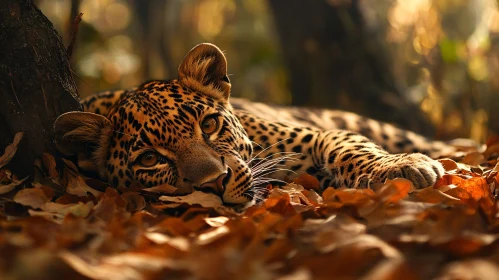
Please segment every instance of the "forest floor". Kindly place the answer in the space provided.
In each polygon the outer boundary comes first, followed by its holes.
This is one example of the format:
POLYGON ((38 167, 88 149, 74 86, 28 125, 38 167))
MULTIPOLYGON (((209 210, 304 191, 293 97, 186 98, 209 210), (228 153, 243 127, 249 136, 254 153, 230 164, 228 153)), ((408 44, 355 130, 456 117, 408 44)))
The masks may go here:
POLYGON ((161 188, 145 189, 116 189, 96 180, 83 177, 71 161, 63 160, 58 163, 47 153, 35 166, 36 171, 29 186, 10 172, 5 166, 15 154, 17 144, 23 135, 19 134, 0 159, 0 279, 300 279, 499 279, 499 204, 497 198, 499 179, 499 139, 490 139, 483 150, 471 149, 464 153, 454 155, 457 160, 441 159, 447 173, 432 187, 416 190, 407 179, 395 179, 370 189, 327 189, 320 194, 317 180, 310 176, 303 176, 283 187, 268 186, 268 199, 240 214, 208 200, 204 205, 191 205, 190 197, 161 197, 161 188))

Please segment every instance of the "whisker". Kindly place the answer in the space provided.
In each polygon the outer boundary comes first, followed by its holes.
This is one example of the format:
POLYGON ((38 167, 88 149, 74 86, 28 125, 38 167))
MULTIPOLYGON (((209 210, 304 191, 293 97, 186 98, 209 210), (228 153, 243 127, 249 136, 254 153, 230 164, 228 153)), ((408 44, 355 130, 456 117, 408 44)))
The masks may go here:
MULTIPOLYGON (((290 139, 290 137, 285 139, 284 139, 273 144, 267 147, 254 156, 249 162, 248 160, 248 164, 250 163, 257 157, 262 153, 266 151, 276 145, 286 140, 290 139)), ((258 146, 262 147, 261 145, 258 146)))
POLYGON ((287 166, 283 164, 280 164, 281 160, 278 161, 270 162, 269 162, 256 168, 251 168, 251 169, 253 176, 257 176, 262 173, 272 169, 281 168, 287 166))
MULTIPOLYGON (((251 167, 251 171, 255 170, 255 171, 266 166, 269 166, 275 163, 276 164, 277 164, 282 161, 287 160, 296 160, 298 159, 292 157, 299 155, 295 153, 291 153, 280 157, 278 157, 271 159, 267 159, 271 156, 265 158, 261 160, 256 164, 252 166, 251 167)), ((273 156, 275 155, 270 155, 273 156)))
POLYGON ((260 185, 264 183, 272 182, 276 182, 285 184, 288 183, 282 180, 270 178, 265 178, 265 180, 264 180, 261 178, 259 178, 263 180, 257 180, 253 181, 253 184, 257 184, 260 185))
POLYGON ((264 158, 257 158, 258 155, 252 158, 248 163, 249 164, 254 160, 258 160, 260 161, 253 166, 258 166, 261 162, 262 161, 268 160, 268 159, 277 155, 281 155, 287 156, 291 155, 296 156, 300 155, 302 153, 288 152, 276 152, 278 153, 273 153, 269 155, 264 158))
POLYGON ((282 171, 289 172, 294 174, 298 174, 292 170, 284 168, 273 168, 275 169, 270 169, 262 172, 262 173, 257 174, 257 176, 254 176, 253 179, 258 179, 263 177, 261 176, 263 176, 274 173, 275 172, 282 171))
POLYGON ((255 145, 256 145, 262 149, 264 149, 263 146, 254 141, 249 141, 252 143, 255 145))

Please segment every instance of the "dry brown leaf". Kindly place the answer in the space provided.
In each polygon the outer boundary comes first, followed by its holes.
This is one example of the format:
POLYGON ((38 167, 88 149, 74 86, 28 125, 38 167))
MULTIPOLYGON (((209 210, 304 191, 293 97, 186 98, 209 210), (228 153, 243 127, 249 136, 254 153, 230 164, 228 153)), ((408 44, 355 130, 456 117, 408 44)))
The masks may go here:
POLYGON ((66 159, 62 158, 61 160, 62 160, 66 168, 71 169, 69 170, 75 173, 79 172, 78 171, 78 169, 74 163, 66 159))
POLYGON ((279 193, 273 189, 270 194, 268 198, 264 201, 263 206, 266 209, 272 212, 280 214, 285 216, 289 216, 293 215, 297 213, 293 206, 291 204, 290 199, 290 195, 287 193, 279 193), (276 196, 271 194, 276 193, 276 196))
POLYGON ((101 197, 99 202, 93 207, 93 212, 92 214, 102 220, 107 222, 111 221, 114 217, 119 215, 125 210, 127 203, 126 201, 122 199, 116 190, 112 188, 107 188, 105 192, 101 197))
POLYGON ((401 178, 397 178, 392 180, 387 180, 385 184, 377 191, 377 196, 380 201, 388 203, 394 203, 408 196, 408 193, 413 191, 414 187, 412 182, 406 179, 401 178))
POLYGON ((206 193, 199 191, 194 191, 193 193, 183 196, 162 196, 158 199, 165 202, 182 203, 186 203, 192 205, 198 204, 204 207, 213 207, 211 208, 222 206, 222 201, 219 196, 211 193, 206 193))
POLYGON ((228 220, 229 222, 229 218, 224 216, 219 216, 217 217, 212 217, 204 218, 205 222, 212 227, 218 227, 223 226, 228 220))
POLYGON ((318 206, 323 203, 323 199, 316 191, 312 190, 304 190, 302 192, 310 203, 315 206, 318 206))
POLYGON ((91 279, 104 279, 127 280, 140 280, 144 279, 143 274, 149 271, 158 271, 174 264, 174 260, 164 259, 143 254, 132 253, 122 254, 105 258, 98 263, 93 262, 89 262, 82 258, 74 254, 67 252, 61 253, 61 258, 78 272, 91 279))
POLYGON ((126 201, 127 205, 126 207, 128 212, 135 212, 143 210, 146 206, 146 202, 143 196, 136 192, 126 192, 122 194, 121 193, 121 198, 125 201, 126 201))
POLYGON ((289 195, 289 199, 290 203, 296 212, 299 213, 315 208, 314 204, 310 202, 303 192, 306 191, 301 185, 293 184, 295 183, 291 183, 287 185, 280 188, 274 188, 271 190, 269 192, 267 199, 275 197, 280 197, 285 194, 289 195))
POLYGON ((16 203, 18 203, 22 205, 31 207, 35 209, 40 209, 42 205, 43 205, 47 202, 52 198, 47 196, 47 195, 42 189, 38 188, 27 188, 21 190, 17 192, 13 199, 16 203))
POLYGON ((434 187, 436 189, 443 192, 448 195, 462 200, 465 202, 468 200, 478 201, 484 199, 493 200, 492 197, 489 186, 485 178, 481 177, 473 177, 468 179, 464 179, 459 177, 455 175, 445 175, 439 180, 438 180, 434 187))
POLYGON ((175 187, 171 185, 167 184, 164 184, 149 188, 144 188, 143 191, 155 193, 166 194, 172 194, 178 191, 179 190, 175 187))
POLYGON ((430 203, 452 203, 449 201, 460 201, 460 199, 452 196, 441 191, 433 187, 429 187, 422 189, 413 191, 415 192, 413 197, 417 201, 425 202, 430 203))
POLYGON ((452 159, 444 158, 445 159, 440 159, 438 160, 442 165, 447 172, 456 170, 458 167, 457 163, 453 160, 452 159))
POLYGON ((470 152, 460 161, 461 163, 473 166, 477 166, 485 161, 486 159, 482 153, 478 152, 470 152))
POLYGON ((36 216, 44 218, 55 223, 61 224, 66 216, 66 215, 71 214, 76 217, 80 217, 84 218, 89 215, 94 205, 92 202, 83 203, 81 202, 74 204, 61 204, 52 202, 48 202, 40 206, 42 211, 29 210, 30 215, 34 217, 36 216))
POLYGON ((51 154, 45 153, 43 153, 42 158, 44 166, 45 166, 48 171, 50 177, 56 179, 59 177, 59 174, 56 168, 56 163, 54 158, 51 154))
POLYGON ((147 238, 157 244, 167 244, 181 251, 182 251, 186 252, 190 250, 190 246, 191 246, 190 242, 187 238, 179 236, 175 237, 171 237, 165 234, 154 232, 146 232, 145 235, 147 238))
POLYGON ((14 156, 17 150, 17 148, 23 136, 23 132, 18 132, 14 137, 14 138, 13 142, 6 147, 2 156, 0 156, 0 168, 1 168, 8 164, 10 161, 14 156))
POLYGON ((318 179, 306 173, 300 174, 301 175, 294 179, 293 178, 293 183, 303 186, 306 189, 311 189, 316 191, 320 191, 321 190, 320 183, 318 179))
POLYGON ((89 192, 90 193, 95 196, 97 196, 102 193, 101 192, 92 188, 86 184, 84 179, 81 176, 74 173, 68 169, 65 169, 63 174, 64 177, 67 181, 66 192, 73 195, 80 196, 80 197, 87 196, 89 192))
POLYGON ((420 278, 407 262, 402 259, 390 259, 383 261, 374 268, 366 275, 361 278, 363 280, 396 280, 400 279, 409 280, 416 280, 420 279, 420 278))
POLYGON ((442 280, 467 279, 494 280, 499 279, 499 268, 498 264, 484 259, 469 259, 471 260, 457 261, 450 264, 443 268, 443 273, 435 279, 442 280))
POLYGON ((196 240, 196 244, 201 246, 209 244, 219 239, 224 237, 230 233, 230 229, 226 226, 220 226, 199 235, 198 236, 196 240))
POLYGON ((312 280, 313 278, 312 274, 310 271, 310 270, 303 268, 299 268, 290 274, 275 278, 278 280, 312 280))
POLYGON ((61 224, 66 216, 66 215, 71 214, 76 217, 80 217, 84 218, 89 215, 94 205, 92 202, 83 203, 81 202, 74 204, 62 204, 51 202, 46 202, 39 207, 42 211, 29 210, 30 216, 36 216, 45 218, 50 221, 61 224))
POLYGON ((26 177, 26 178, 20 180, 12 179, 11 178, 11 182, 7 184, 4 184, 0 183, 0 195, 5 194, 13 190, 18 186, 20 185, 30 177, 26 177))
POLYGON ((437 246, 441 249, 451 253, 456 256, 465 257, 474 255, 478 252, 484 247, 488 245, 497 240, 497 236, 493 235, 481 235, 477 234, 469 235, 464 235, 464 232, 462 236, 458 236, 446 242, 437 244, 437 246))
POLYGON ((491 157, 490 156, 495 154, 499 154, 499 143, 495 143, 491 145, 488 145, 486 150, 483 153, 485 158, 491 157))
POLYGON ((438 179, 437 181, 434 185, 434 188, 439 189, 442 187, 451 185, 455 185, 456 186, 462 183, 465 179, 462 178, 456 175, 451 175, 447 174, 438 179))
POLYGON ((56 213, 64 215, 66 215, 70 213, 77 217, 87 217, 94 205, 93 202, 86 202, 88 203, 79 202, 75 204, 62 204, 50 202, 47 202, 40 207, 44 211, 52 213, 56 213))

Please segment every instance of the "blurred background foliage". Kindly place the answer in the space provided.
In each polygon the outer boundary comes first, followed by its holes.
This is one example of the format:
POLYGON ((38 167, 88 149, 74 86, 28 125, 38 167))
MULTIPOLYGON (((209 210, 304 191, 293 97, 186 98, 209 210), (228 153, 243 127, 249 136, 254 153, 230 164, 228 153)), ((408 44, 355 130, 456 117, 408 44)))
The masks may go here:
POLYGON ((38 6, 59 31, 66 45, 70 42, 72 21, 79 12, 84 13, 72 59, 72 65, 81 97, 106 89, 131 87, 149 79, 175 79, 177 66, 190 48, 201 42, 212 42, 224 50, 228 59, 234 96, 270 103, 344 109, 389 122, 441 139, 468 137, 482 142, 493 132, 499 129, 499 90, 499 12, 496 0, 242 0, 35 0, 38 6))

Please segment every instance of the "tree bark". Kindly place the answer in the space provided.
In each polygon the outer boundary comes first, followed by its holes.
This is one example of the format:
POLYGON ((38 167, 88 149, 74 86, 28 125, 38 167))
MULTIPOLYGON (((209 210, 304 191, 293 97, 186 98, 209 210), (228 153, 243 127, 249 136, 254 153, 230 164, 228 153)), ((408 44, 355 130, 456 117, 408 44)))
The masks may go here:
POLYGON ((17 132, 24 132, 24 136, 19 146, 16 154, 8 166, 17 176, 26 176, 32 173, 34 160, 41 156, 43 152, 55 153, 56 149, 53 140, 53 122, 61 114, 68 111, 81 110, 75 84, 72 76, 66 51, 60 37, 55 30, 52 24, 30 0, 1 0, 0 5, 0 58, 0 148, 1 152, 10 143, 17 132))
POLYGON ((177 74, 177 62, 173 60, 168 42, 169 38, 167 28, 164 26, 165 22, 166 7, 170 4, 168 0, 150 0, 146 1, 140 0, 136 0, 131 2, 136 13, 137 19, 140 23, 142 31, 140 38, 144 80, 153 79, 162 79, 175 77, 177 74), (162 66, 160 73, 163 73, 163 76, 156 76, 158 71, 153 71, 151 63, 154 60, 159 58, 160 58, 162 66))
POLYGON ((351 111, 380 120, 394 122, 404 127, 426 134, 433 134, 433 127, 418 106, 409 102, 397 81, 391 68, 391 61, 381 43, 380 36, 367 29, 357 0, 341 1, 309 0, 305 2, 301 0, 269 0, 269 5, 273 14, 285 62, 289 70, 291 91, 294 105, 338 108, 351 111))

